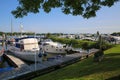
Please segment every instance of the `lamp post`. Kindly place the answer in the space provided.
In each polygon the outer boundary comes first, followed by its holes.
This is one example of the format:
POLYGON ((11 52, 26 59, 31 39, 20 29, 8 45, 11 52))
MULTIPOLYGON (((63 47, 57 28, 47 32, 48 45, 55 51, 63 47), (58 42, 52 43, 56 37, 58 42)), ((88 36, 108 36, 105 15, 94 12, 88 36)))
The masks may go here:
POLYGON ((36 50, 35 52, 35 72, 36 70, 36 50))
MULTIPOLYGON (((35 51, 35 72, 36 70, 36 51, 37 49, 35 45, 35 48, 33 48, 35 51)), ((34 37, 36 38, 36 33, 34 37)))

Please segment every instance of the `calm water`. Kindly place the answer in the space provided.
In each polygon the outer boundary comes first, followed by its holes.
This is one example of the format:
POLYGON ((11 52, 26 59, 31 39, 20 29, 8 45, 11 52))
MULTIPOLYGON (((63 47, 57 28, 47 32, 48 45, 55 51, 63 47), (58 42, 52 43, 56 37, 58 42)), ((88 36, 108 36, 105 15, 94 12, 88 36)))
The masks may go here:
MULTIPOLYGON (((10 66, 7 61, 2 57, 4 56, 0 56, 0 68, 3 68, 10 67, 10 66)), ((0 44, 0 49, 1 51, 2 47, 0 44)))

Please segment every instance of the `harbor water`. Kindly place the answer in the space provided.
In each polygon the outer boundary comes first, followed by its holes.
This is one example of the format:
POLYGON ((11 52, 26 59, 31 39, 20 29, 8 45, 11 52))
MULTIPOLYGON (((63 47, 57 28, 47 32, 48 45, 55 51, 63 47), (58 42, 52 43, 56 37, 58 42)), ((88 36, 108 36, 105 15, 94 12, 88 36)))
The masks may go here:
MULTIPOLYGON (((12 70, 13 67, 10 65, 10 62, 9 64, 3 56, 2 54, 0 57, 0 73, 3 72, 7 71, 12 70)), ((2 48, 2 46, 0 46, 0 51, 2 48)))

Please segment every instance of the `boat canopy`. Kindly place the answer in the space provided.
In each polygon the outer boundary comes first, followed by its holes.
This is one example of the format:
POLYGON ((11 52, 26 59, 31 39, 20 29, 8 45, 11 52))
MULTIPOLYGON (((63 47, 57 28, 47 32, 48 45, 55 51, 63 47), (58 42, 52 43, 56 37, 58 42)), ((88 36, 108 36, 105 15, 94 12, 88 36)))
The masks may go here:
POLYGON ((20 41, 16 43, 16 47, 19 48, 24 48, 24 50, 33 50, 34 49, 39 50, 38 40, 35 38, 27 38, 23 39, 19 40, 20 41))

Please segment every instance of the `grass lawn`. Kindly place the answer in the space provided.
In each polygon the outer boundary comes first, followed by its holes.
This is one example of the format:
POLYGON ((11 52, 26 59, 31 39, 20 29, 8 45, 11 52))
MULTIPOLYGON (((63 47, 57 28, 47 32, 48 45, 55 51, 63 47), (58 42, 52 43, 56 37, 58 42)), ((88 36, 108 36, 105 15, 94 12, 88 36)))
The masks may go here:
MULTIPOLYGON (((59 69, 55 71, 49 73, 38 77, 32 80, 100 80, 111 79, 113 77, 120 75, 120 45, 116 45, 116 46, 110 49, 105 51, 104 54, 105 52, 105 56, 103 60, 104 61, 98 62, 93 62, 93 57, 89 57, 89 58, 78 62, 69 66, 65 67, 61 69, 59 69)), ((115 78, 114 80, 116 80, 115 78)))

